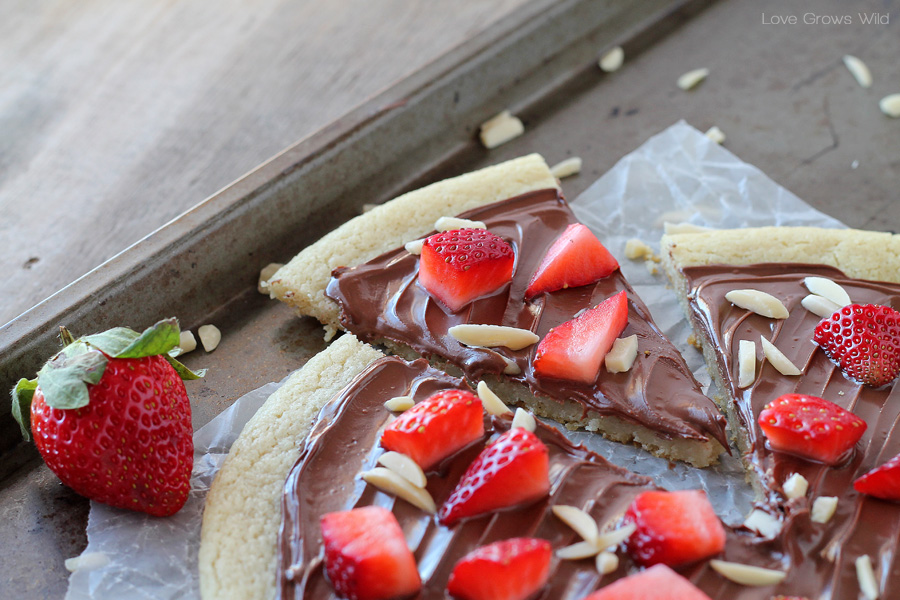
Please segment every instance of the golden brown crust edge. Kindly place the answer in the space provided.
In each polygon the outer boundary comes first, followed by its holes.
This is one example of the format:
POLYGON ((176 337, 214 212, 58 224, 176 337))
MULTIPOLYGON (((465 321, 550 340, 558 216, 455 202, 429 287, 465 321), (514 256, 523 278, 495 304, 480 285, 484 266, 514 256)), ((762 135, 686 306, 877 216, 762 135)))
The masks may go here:
POLYGON ((810 227, 763 227, 665 235, 661 242, 661 253, 667 268, 676 270, 690 266, 714 264, 746 265, 758 263, 803 263, 828 265, 839 269, 852 278, 900 283, 900 235, 882 232, 848 229, 829 229, 810 227))
POLYGON ((348 334, 341 337, 295 372, 264 404, 243 429, 216 477, 207 496, 203 518, 199 556, 200 594, 204 599, 269 600, 275 593, 277 535, 281 520, 281 495, 287 475, 299 456, 301 445, 322 407, 370 364, 384 355, 348 334))
POLYGON ((452 216, 480 206, 535 190, 560 187, 543 158, 537 154, 531 154, 467 174, 441 181, 403 195, 347 222, 298 254, 269 280, 269 289, 272 296, 294 307, 300 315, 313 316, 327 326, 339 328, 339 308, 323 294, 333 269, 342 266, 354 266, 420 237, 432 230, 436 220, 442 216, 452 216))

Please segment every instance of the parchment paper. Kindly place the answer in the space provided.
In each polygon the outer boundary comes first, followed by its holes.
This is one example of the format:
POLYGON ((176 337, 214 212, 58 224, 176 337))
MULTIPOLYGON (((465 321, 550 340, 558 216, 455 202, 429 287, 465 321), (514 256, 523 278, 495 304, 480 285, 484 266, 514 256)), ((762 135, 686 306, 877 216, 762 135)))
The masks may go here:
MULTIPOLYGON (((643 262, 624 259, 624 245, 629 238, 639 238, 657 250, 665 221, 729 228, 770 225, 807 225, 842 228, 843 224, 817 211, 686 123, 678 122, 623 158, 571 204, 576 214, 620 260, 623 272, 648 306, 658 324, 679 348, 706 389, 711 382, 700 353, 686 343, 689 328, 663 274, 651 275, 643 262)), ((82 556, 99 567, 79 569, 71 575, 66 600, 106 599, 199 600, 197 558, 203 502, 211 480, 243 426, 279 384, 269 384, 246 395, 194 435, 195 457, 191 494, 186 506, 174 517, 159 519, 92 503, 87 530, 89 545, 82 556)), ((612 443, 590 433, 566 432, 574 441, 582 443, 619 465, 654 478, 658 485, 671 489, 706 488, 720 516, 730 524, 740 523, 753 499, 738 459, 724 456, 721 465, 703 471, 655 458, 633 447, 612 443)))

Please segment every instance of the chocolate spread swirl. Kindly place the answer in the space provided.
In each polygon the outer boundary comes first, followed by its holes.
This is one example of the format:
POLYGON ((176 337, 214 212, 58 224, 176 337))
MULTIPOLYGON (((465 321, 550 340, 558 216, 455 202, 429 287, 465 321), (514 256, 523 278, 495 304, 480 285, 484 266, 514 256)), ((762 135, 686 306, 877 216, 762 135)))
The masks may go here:
MULTIPOLYGON (((379 446, 380 432, 393 415, 382 404, 397 395, 411 395, 418 402, 440 389, 465 388, 465 383, 433 369, 422 359, 409 363, 391 356, 375 363, 326 406, 306 440, 300 458, 286 481, 277 562, 280 598, 320 600, 336 598, 324 572, 319 519, 325 513, 374 503, 392 509, 413 551, 424 585, 417 599, 445 599, 445 586, 454 565, 462 556, 480 546, 511 537, 532 536, 549 540, 555 549, 581 540, 570 528, 554 517, 548 507, 554 503, 586 507, 602 526, 615 524, 637 493, 652 487, 649 480, 613 465, 600 456, 570 442, 555 429, 540 422, 535 433, 549 448, 551 493, 542 501, 463 521, 451 528, 438 524, 435 517, 364 483, 357 474, 372 467, 383 450, 379 446)), ((427 488, 439 507, 445 501, 464 472, 493 434, 509 429, 511 418, 485 417, 485 438, 449 458, 428 475, 427 488)), ((592 560, 578 561, 554 561, 550 582, 540 598, 581 598, 601 584, 592 560)), ((615 577, 626 574, 629 562, 623 561, 615 577)))
POLYGON ((648 310, 619 270, 594 284, 561 290, 524 301, 524 292, 538 264, 552 244, 568 225, 578 221, 556 189, 533 192, 470 211, 458 216, 484 222, 489 230, 510 242, 517 254, 513 281, 491 294, 476 300, 457 312, 452 314, 417 283, 418 258, 400 247, 360 266, 335 270, 325 293, 342 306, 341 324, 362 340, 372 343, 387 339, 408 346, 425 357, 440 356, 458 367, 470 381, 479 381, 484 374, 500 375, 507 365, 503 357, 516 363, 522 373, 506 376, 525 385, 538 396, 578 401, 585 417, 612 416, 645 427, 664 438, 707 441, 711 437, 727 448, 724 420, 714 403, 703 394, 683 359, 654 323, 648 310), (638 357, 630 371, 613 375, 603 370, 594 384, 588 385, 562 380, 535 377, 531 364, 536 345, 518 351, 465 347, 447 334, 450 327, 462 323, 496 324, 528 329, 543 337, 549 330, 624 289, 629 299, 628 325, 621 336, 638 335, 638 357))
POLYGON ((900 505, 859 494, 852 487, 853 480, 900 453, 900 392, 896 383, 876 389, 851 382, 812 341, 813 331, 821 319, 801 306, 800 301, 809 293, 803 284, 805 276, 829 277, 845 289, 854 303, 887 305, 900 310, 900 286, 890 283, 856 280, 829 266, 798 264, 763 264, 739 267, 718 265, 683 268, 690 290, 689 304, 693 323, 716 348, 719 369, 734 400, 738 419, 746 432, 749 449, 747 459, 767 494, 766 503, 773 512, 783 515, 783 533, 771 547, 782 556, 783 567, 789 569, 788 579, 778 587, 779 593, 804 596, 809 598, 856 599, 860 593, 854 562, 859 555, 870 555, 881 587, 881 598, 900 598, 900 505), (810 394, 835 402, 864 419, 869 428, 845 463, 832 467, 769 450, 756 420, 765 404, 786 393, 810 394), (737 388, 736 349, 740 340, 755 341, 760 356, 760 335, 770 340, 804 373, 797 377, 783 376, 766 362, 757 372, 756 383, 744 389, 737 388), (786 320, 772 320, 735 307, 724 298, 727 291, 748 288, 760 290, 779 298, 791 313, 786 320), (837 512, 828 524, 811 523, 810 516, 812 501, 819 496, 839 497, 837 512), (801 473, 811 484, 806 497, 785 503, 781 490, 786 479, 793 473, 801 473))

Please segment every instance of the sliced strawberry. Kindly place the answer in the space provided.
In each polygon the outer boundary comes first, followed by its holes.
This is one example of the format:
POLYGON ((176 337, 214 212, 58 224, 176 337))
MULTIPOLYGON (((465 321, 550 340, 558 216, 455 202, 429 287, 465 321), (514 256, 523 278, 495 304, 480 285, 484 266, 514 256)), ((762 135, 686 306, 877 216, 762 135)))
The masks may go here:
POLYGON ((860 477, 854 482, 854 489, 858 492, 886 500, 900 501, 900 455, 897 455, 882 465, 873 469, 860 477))
POLYGON ((549 466, 548 449, 533 433, 522 428, 514 428, 501 435, 483 450, 468 468, 439 512, 439 522, 449 526, 463 518, 478 516, 488 512, 531 502, 545 496, 549 491, 549 466))
POLYGON ((454 313, 475 299, 495 291, 511 280, 515 259, 514 253, 510 245, 500 237, 488 231, 479 229, 458 229, 435 234, 426 239, 421 252, 418 277, 420 284, 433 296, 454 313))
POLYGON ((460 600, 525 600, 546 584, 549 576, 552 551, 549 541, 533 538, 515 538, 498 542, 479 548, 468 554, 457 562, 450 577, 446 590, 451 596, 460 600))
POLYGON ((435 464, 483 436, 484 432, 482 403, 478 397, 469 391, 451 389, 436 393, 403 413, 386 427, 382 435, 381 443, 384 448, 408 455, 425 471, 435 464))
POLYGON ((625 513, 625 521, 636 524, 636 529, 627 542, 627 550, 637 563, 648 566, 662 563, 671 567, 688 564, 714 555, 725 549, 725 531, 705 493, 700 490, 670 491, 647 491, 636 497, 625 513))
POLYGON ((570 287, 576 287, 593 283, 613 273, 619 266, 618 262, 589 229, 585 225, 579 223, 569 225, 562 234, 550 247, 534 273, 525 294, 526 300, 543 292, 550 292, 570 287))
POLYGON ((626 327, 628 319, 628 301, 624 290, 577 317, 550 330, 539 344, 534 357, 533 366, 536 376, 569 380, 592 384, 597 377, 602 362, 617 338, 626 327))
POLYGON ((584 598, 583 600, 662 600, 711 600, 708 596, 689 581, 663 564, 659 564, 646 570, 619 580, 584 598))
POLYGON ((854 304, 843 307, 817 325, 814 332, 814 340, 848 377, 863 384, 878 387, 892 382, 900 372, 900 313, 888 306, 854 304))
POLYGON ((774 450, 788 453, 828 464, 837 464, 863 435, 867 427, 866 422, 854 414, 831 402, 818 397, 799 394, 786 394, 771 402, 761 411, 758 421, 768 441, 768 445, 774 450))
POLYGON ((351 600, 385 600, 410 596, 418 592, 422 585, 413 554, 408 547, 402 530, 393 513, 383 507, 367 506, 346 511, 328 513, 321 517, 320 522, 325 555, 325 568, 329 579, 338 595, 351 600))

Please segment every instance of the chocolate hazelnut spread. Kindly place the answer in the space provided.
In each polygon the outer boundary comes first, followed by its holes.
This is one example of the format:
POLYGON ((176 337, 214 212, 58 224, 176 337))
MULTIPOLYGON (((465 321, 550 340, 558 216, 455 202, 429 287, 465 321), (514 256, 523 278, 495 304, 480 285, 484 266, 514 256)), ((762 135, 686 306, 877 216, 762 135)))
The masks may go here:
POLYGON ((611 416, 645 427, 665 439, 716 440, 726 448, 725 423, 715 404, 704 395, 681 356, 655 325, 648 310, 618 270, 594 284, 542 294, 527 302, 523 299, 529 280, 546 251, 568 225, 577 221, 559 191, 548 188, 466 212, 459 217, 485 222, 489 230, 511 243, 516 251, 516 266, 512 281, 493 293, 476 300, 454 314, 448 311, 417 283, 418 258, 401 248, 384 254, 361 266, 336 269, 325 293, 342 306, 341 325, 367 343, 386 339, 407 346, 426 357, 442 357, 460 369, 470 381, 479 381, 485 374, 502 375, 509 359, 516 364, 521 374, 504 376, 525 385, 538 396, 578 401, 585 417, 611 416), (564 380, 535 377, 531 364, 536 345, 515 352, 502 347, 489 349, 464 346, 447 334, 450 327, 465 323, 494 324, 529 329, 542 338, 549 330, 624 289, 629 299, 628 325, 620 337, 638 335, 638 358, 629 372, 613 374, 603 369, 592 386, 564 380))
MULTIPOLYGON (((412 395, 418 402, 440 389, 466 387, 463 382, 433 369, 422 359, 409 363, 391 356, 375 363, 326 406, 306 440, 299 459, 286 482, 283 503, 283 520, 278 549, 279 594, 283 598, 322 600, 336 597, 324 573, 319 519, 323 513, 376 503, 393 510, 414 552, 424 586, 419 599, 445 599, 445 585, 457 560, 477 547, 510 537, 531 536, 549 540, 555 549, 581 540, 570 528, 554 517, 548 507, 554 503, 587 507, 602 527, 616 524, 635 495, 652 486, 649 480, 613 465, 600 456, 570 442, 555 429, 540 422, 535 433, 549 449, 551 494, 538 502, 471 519, 448 528, 437 523, 436 518, 359 480, 358 473, 374 466, 381 449, 379 445, 380 433, 393 414, 382 405, 386 400, 399 395, 412 395)), ((427 488, 439 507, 450 494, 460 477, 494 433, 509 429, 511 418, 487 417, 485 437, 444 462, 429 474, 427 488)), ((551 579, 541 598, 580 598, 598 587, 601 578, 590 560, 576 561, 554 561, 551 579)), ((617 575, 625 575, 629 562, 623 560, 617 575)))
POLYGON ((857 384, 842 373, 812 341, 813 331, 821 319, 801 306, 800 301, 809 293, 803 283, 805 276, 829 277, 845 289, 854 303, 887 305, 900 310, 900 286, 890 283, 856 280, 829 266, 800 264, 763 264, 737 267, 718 265, 690 267, 681 270, 688 281, 690 318, 715 349, 719 369, 746 438, 747 461, 766 494, 767 509, 783 518, 783 532, 771 547, 783 556, 784 567, 790 569, 787 580, 778 587, 779 593, 801 595, 809 598, 856 599, 860 594, 854 562, 859 555, 870 555, 881 587, 881 598, 900 598, 900 505, 856 493, 852 486, 853 480, 900 453, 900 394, 895 383, 878 389, 857 384), (868 426, 864 436, 844 462, 836 466, 828 466, 768 449, 756 418, 767 403, 788 392, 818 396, 839 404, 864 419, 868 426), (782 375, 766 362, 757 372, 755 384, 742 389, 737 387, 736 349, 740 340, 751 340, 759 344, 760 335, 770 340, 804 373, 794 378, 782 375), (734 306, 724 298, 730 290, 756 288, 781 300, 791 313, 787 319, 771 320, 734 306), (817 496, 836 496, 839 500, 836 514, 826 525, 810 522, 811 503, 817 496), (806 497, 786 502, 781 492, 784 481, 794 473, 802 474, 811 483, 806 497))

